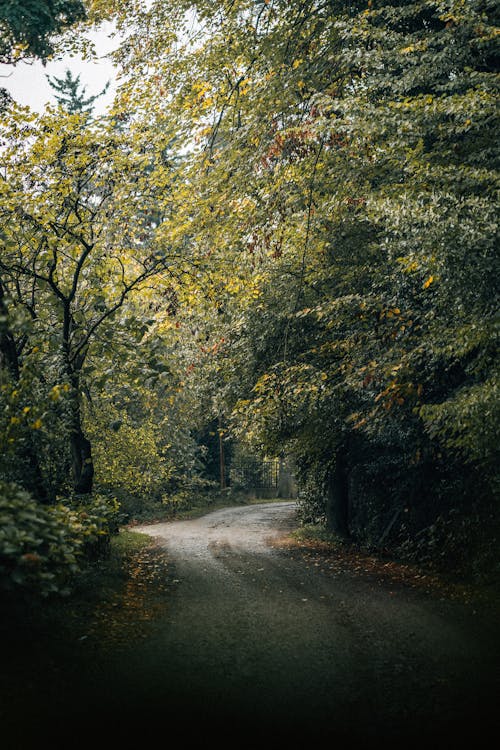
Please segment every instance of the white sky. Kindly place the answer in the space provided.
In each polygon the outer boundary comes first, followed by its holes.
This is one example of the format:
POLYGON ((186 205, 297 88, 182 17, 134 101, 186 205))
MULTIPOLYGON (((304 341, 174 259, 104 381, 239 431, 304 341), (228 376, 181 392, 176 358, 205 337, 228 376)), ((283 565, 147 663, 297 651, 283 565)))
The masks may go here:
POLYGON ((48 62, 43 66, 41 62, 35 61, 30 64, 21 62, 14 66, 0 65, 0 88, 5 88, 17 102, 40 112, 48 102, 55 103, 54 92, 46 79, 46 75, 64 78, 65 71, 68 67, 74 75, 80 75, 80 83, 86 87, 86 96, 93 95, 101 91, 109 79, 110 86, 106 94, 96 100, 94 107, 95 114, 102 114, 111 103, 114 95, 116 84, 116 72, 111 62, 106 58, 106 54, 118 43, 110 36, 112 28, 111 24, 104 24, 99 31, 94 32, 88 35, 94 42, 100 59, 96 62, 83 61, 81 57, 66 57, 48 62))

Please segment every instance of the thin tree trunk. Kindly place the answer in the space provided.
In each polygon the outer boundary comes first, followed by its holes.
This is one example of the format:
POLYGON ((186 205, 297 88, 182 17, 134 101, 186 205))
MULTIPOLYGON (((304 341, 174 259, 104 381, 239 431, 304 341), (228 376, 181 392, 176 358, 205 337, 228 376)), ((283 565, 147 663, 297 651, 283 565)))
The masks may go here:
POLYGON ((82 423, 80 405, 80 391, 79 372, 69 369, 70 373, 70 377, 72 389, 72 411, 70 435, 70 442, 72 463, 73 485, 74 492, 77 494, 91 494, 93 487, 94 467, 92 455, 92 448, 91 443, 85 435, 83 430, 82 423))
POLYGON ((8 313, 3 287, 0 281, 0 315, 3 320, 0 320, 0 367, 6 369, 9 373, 11 377, 15 382, 19 382, 20 373, 17 352, 14 338, 8 327, 7 319, 8 313))
POLYGON ((345 457, 345 449, 341 447, 337 453, 335 464, 334 468, 329 473, 327 485, 327 496, 326 513, 328 529, 342 537, 347 538, 350 536, 349 527, 349 505, 348 478, 345 457))
POLYGON ((226 478, 225 457, 223 437, 222 418, 219 418, 219 427, 218 431, 219 435, 219 464, 220 482, 220 486, 221 490, 226 489, 226 478))
POLYGON ((93 488, 94 468, 91 443, 85 435, 83 430, 80 403, 80 370, 85 359, 85 352, 72 361, 71 354, 70 336, 74 323, 71 311, 71 299, 65 298, 63 308, 64 312, 63 325, 63 353, 66 367, 66 371, 71 383, 72 410, 70 436, 73 482, 73 489, 76 494, 90 494, 93 488))
POLYGON ((75 424, 71 433, 71 444, 74 490, 76 494, 87 494, 92 493, 94 472, 91 444, 84 434, 80 424, 75 424))

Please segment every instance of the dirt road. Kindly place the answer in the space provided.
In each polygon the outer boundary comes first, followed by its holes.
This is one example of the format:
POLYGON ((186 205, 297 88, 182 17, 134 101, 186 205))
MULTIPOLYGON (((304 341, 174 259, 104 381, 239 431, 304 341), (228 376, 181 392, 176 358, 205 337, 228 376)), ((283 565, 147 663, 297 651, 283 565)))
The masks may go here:
POLYGON ((272 545, 295 525, 294 503, 276 503, 220 510, 197 520, 150 525, 137 529, 156 538, 175 563, 175 596, 168 616, 156 639, 128 658, 132 673, 144 675, 141 704, 168 707, 190 727, 214 728, 219 733, 237 732, 242 738, 259 729, 263 737, 341 739, 368 745, 375 740, 415 742, 469 735, 476 737, 497 721, 494 710, 498 660, 494 627, 470 607, 369 581, 352 574, 334 576, 322 573, 272 545))
POLYGON ((498 732, 498 629, 489 612, 347 568, 325 570, 279 542, 297 525, 293 502, 227 508, 196 520, 161 523, 135 528, 157 540, 150 555, 167 587, 158 593, 159 609, 144 607, 142 593, 152 587, 138 572, 131 581, 124 577, 124 602, 109 602, 100 631, 104 640, 83 636, 74 660, 75 673, 67 680, 67 666, 59 681, 57 662, 51 666, 53 696, 39 674, 35 681, 42 686, 37 717, 31 700, 29 714, 11 722, 14 737, 24 737, 28 725, 33 740, 10 741, 5 750, 31 750, 43 734, 52 748, 93 747, 98 740, 108 747, 200 746, 212 743, 217 747, 274 747, 278 743, 295 747, 401 747, 455 748, 458 739, 470 741, 471 747, 487 747, 487 730, 498 732), (149 617, 147 627, 140 637, 129 636, 138 617, 149 617), (121 637, 115 642, 103 642, 112 632, 121 637))

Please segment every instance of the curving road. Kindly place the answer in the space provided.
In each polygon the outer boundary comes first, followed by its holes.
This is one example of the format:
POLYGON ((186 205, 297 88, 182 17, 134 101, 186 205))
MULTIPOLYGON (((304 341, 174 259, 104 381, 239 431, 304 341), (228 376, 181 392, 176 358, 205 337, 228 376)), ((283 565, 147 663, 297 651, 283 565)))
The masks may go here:
POLYGON ((135 530, 157 538, 169 551, 179 563, 183 561, 189 565, 207 563, 220 567, 221 561, 221 550, 237 554, 246 553, 268 556, 272 553, 270 543, 294 529, 295 502, 281 502, 238 507, 232 507, 216 511, 195 520, 170 522, 136 527, 135 530))
MULTIPOLYGON (((498 737, 499 657, 498 625, 491 609, 445 600, 358 570, 347 571, 347 557, 341 568, 323 569, 300 550, 279 542, 297 525, 294 503, 284 502, 222 509, 195 520, 153 524, 135 528, 157 540, 155 545, 130 562, 136 568, 124 570, 123 589, 118 600, 113 585, 108 603, 98 608, 99 628, 84 633, 75 644, 63 631, 59 650, 42 627, 40 643, 23 658, 18 692, 0 704, 0 734, 5 750, 31 750, 45 742, 54 750, 83 747, 144 748, 151 746, 273 748, 277 744, 302 748, 444 748, 489 746, 488 730, 498 737), (32 675, 29 670, 31 652, 35 653, 32 675)), ((16 648, 21 650, 31 631, 28 622, 16 648)), ((14 666, 16 646, 6 661, 14 666)), ((89 596, 90 615, 96 604, 89 596)))
POLYGON ((397 590, 354 575, 324 574, 272 544, 296 525, 294 503, 286 502, 223 509, 196 520, 154 524, 136 529, 154 537, 172 559, 174 592, 171 607, 156 636, 127 656, 128 674, 120 676, 138 706, 151 708, 149 722, 157 722, 160 715, 183 725, 185 731, 222 737, 250 738, 345 740, 360 746, 382 740, 418 745, 422 740, 477 734, 478 728, 497 725, 492 706, 498 687, 496 637, 490 623, 462 604, 441 601, 404 589, 397 590))

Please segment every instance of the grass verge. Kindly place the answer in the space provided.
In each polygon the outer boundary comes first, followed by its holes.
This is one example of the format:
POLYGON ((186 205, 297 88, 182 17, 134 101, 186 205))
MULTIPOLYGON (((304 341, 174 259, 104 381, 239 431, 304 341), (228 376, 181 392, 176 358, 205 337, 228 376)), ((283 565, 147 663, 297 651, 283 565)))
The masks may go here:
POLYGON ((45 599, 6 597, 2 603, 3 616, 0 625, 0 725, 7 729, 20 721, 19 717, 38 714, 68 700, 79 700, 85 689, 83 685, 89 674, 101 664, 119 654, 120 649, 147 635, 168 605, 169 564, 165 554, 145 535, 124 529, 112 539, 108 558, 89 564, 74 583, 72 593, 66 597, 52 597, 45 599))

